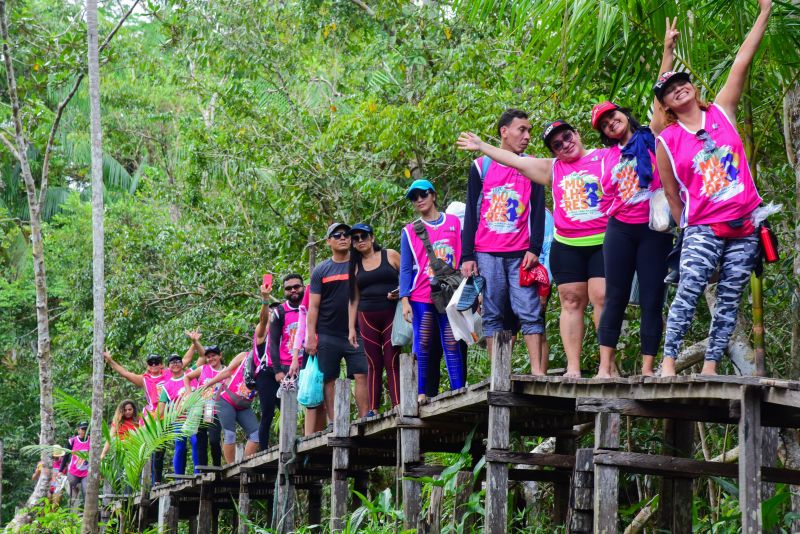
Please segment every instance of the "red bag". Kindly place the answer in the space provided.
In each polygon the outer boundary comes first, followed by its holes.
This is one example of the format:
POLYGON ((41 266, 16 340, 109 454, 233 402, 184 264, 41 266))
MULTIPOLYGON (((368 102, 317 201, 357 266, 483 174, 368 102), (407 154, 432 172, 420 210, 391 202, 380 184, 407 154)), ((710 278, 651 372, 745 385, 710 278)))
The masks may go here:
POLYGON ((713 223, 709 225, 716 237, 726 239, 733 239, 747 237, 755 233, 755 228, 751 220, 749 219, 718 223, 713 223))
POLYGON ((550 293, 550 280, 546 268, 540 263, 534 267, 527 270, 520 266, 520 286, 525 287, 529 287, 535 284, 538 284, 538 292, 541 297, 547 297, 550 293))

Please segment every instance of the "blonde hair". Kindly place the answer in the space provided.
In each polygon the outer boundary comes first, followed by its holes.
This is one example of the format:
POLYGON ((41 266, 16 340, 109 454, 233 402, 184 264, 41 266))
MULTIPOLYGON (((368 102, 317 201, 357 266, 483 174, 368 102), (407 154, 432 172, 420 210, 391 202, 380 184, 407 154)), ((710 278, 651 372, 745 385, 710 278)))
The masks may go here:
MULTIPOLYGON (((674 111, 664 108, 663 102, 659 101, 659 103, 664 110, 665 118, 665 126, 669 126, 678 122, 678 118, 674 111)), ((709 104, 700 97, 700 93, 696 86, 692 86, 695 88, 695 101, 699 108, 703 111, 707 111, 709 108, 709 104)))
POLYGON ((133 407, 134 417, 130 419, 133 420, 137 411, 137 407, 134 401, 129 399, 126 399, 120 402, 115 411, 112 421, 112 425, 118 428, 120 424, 124 418, 124 411, 125 407, 129 405, 133 407))

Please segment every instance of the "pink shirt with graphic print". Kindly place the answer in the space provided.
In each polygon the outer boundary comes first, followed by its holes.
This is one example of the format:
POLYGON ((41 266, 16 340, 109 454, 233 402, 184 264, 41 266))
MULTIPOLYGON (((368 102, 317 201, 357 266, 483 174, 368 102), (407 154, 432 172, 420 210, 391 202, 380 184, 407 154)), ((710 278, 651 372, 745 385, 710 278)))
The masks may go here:
MULTIPOLYGON (((423 220, 425 225, 433 251, 436 257, 443 260, 454 268, 458 268, 458 262, 461 255, 461 224, 457 215, 445 214, 442 223, 435 225, 423 220)), ((434 275, 430 268, 425 246, 414 230, 412 222, 402 229, 405 233, 412 251, 415 270, 411 293, 409 297, 411 301, 427 303, 431 303, 431 291, 430 282, 434 275)))

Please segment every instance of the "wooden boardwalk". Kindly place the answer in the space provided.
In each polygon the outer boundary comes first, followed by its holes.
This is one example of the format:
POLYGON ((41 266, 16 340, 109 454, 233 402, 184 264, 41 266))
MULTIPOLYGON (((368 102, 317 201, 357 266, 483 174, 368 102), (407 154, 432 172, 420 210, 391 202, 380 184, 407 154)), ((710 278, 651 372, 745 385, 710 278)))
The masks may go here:
POLYGON ((190 532, 215 532, 218 510, 237 507, 240 514, 249 514, 251 500, 276 499, 271 525, 280 532, 290 532, 300 524, 321 524, 322 482, 331 483, 330 529, 341 530, 348 513, 349 479, 355 479, 356 488, 365 489, 366 471, 379 466, 395 466, 401 476, 404 528, 417 528, 421 508, 420 483, 405 477, 438 475, 444 467, 424 464, 424 453, 461 451, 470 433, 474 431, 470 452, 475 462, 485 456, 485 523, 481 531, 496 533, 508 531, 509 480, 538 480, 554 484, 554 519, 567 525, 568 532, 619 533, 618 494, 620 471, 662 476, 657 526, 675 533, 691 533, 692 480, 700 476, 738 477, 743 533, 761 532, 761 481, 800 484, 800 472, 762 464, 762 441, 769 428, 800 427, 800 382, 764 378, 684 376, 665 378, 574 379, 510 374, 510 344, 505 336, 497 336, 490 380, 443 394, 424 404, 417 405, 416 366, 410 354, 401 356, 401 404, 390 412, 350 423, 350 380, 337 380, 333 430, 297 439, 297 397, 290 393, 282 398, 280 444, 235 463, 200 475, 156 486, 140 499, 140 527, 156 521, 168 532, 177 532, 179 520, 190 520, 190 532), (739 425, 739 464, 691 460, 696 421, 739 425), (620 442, 620 416, 665 419, 664 452, 659 455, 623 451, 620 442), (510 450, 510 435, 555 437, 555 453, 541 454, 510 450), (295 501, 296 491, 308 491, 308 513, 299 518, 295 501), (590 448, 578 448, 581 436, 594 431, 594 442, 590 448), (535 471, 518 466, 539 466, 535 471))

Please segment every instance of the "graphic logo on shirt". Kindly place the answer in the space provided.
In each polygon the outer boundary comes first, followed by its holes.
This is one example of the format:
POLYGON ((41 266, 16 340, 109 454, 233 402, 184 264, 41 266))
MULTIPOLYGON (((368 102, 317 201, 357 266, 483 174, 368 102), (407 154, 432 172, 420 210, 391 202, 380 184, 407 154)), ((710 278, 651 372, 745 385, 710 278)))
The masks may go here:
POLYGON ((298 321, 294 322, 286 325, 284 329, 284 335, 286 342, 284 345, 287 351, 291 352, 292 348, 293 348, 299 325, 298 321))
MULTIPOLYGON (((432 247, 435 257, 452 266, 455 264, 455 251, 446 238, 432 243, 432 247)), ((432 280, 434 277, 434 273, 430 264, 427 265, 426 272, 428 277, 432 280)))
POLYGON ((489 201, 489 205, 484 217, 488 227, 491 231, 502 234, 511 233, 518 231, 517 222, 524 214, 525 206, 520 204, 521 195, 509 184, 504 184, 492 188, 485 194, 484 198, 489 201))
POLYGON ((246 387, 244 381, 241 381, 234 392, 237 395, 243 398, 248 399, 252 398, 254 396, 255 392, 246 387))
POLYGON ((630 159, 622 160, 614 166, 611 172, 611 177, 612 183, 616 186, 619 196, 623 203, 632 204, 636 204, 647 201, 651 195, 648 189, 640 188, 638 176, 636 172, 636 157, 630 159))
POLYGON ((563 192, 560 205, 569 219, 579 222, 584 222, 599 218, 603 214, 597 209, 602 195, 599 178, 582 170, 563 177, 559 185, 563 192))
POLYGON ((701 193, 713 202, 723 202, 739 194, 744 190, 744 186, 739 177, 739 166, 740 162, 738 154, 733 153, 729 145, 716 147, 713 151, 700 150, 693 159, 693 170, 702 177, 701 193))

